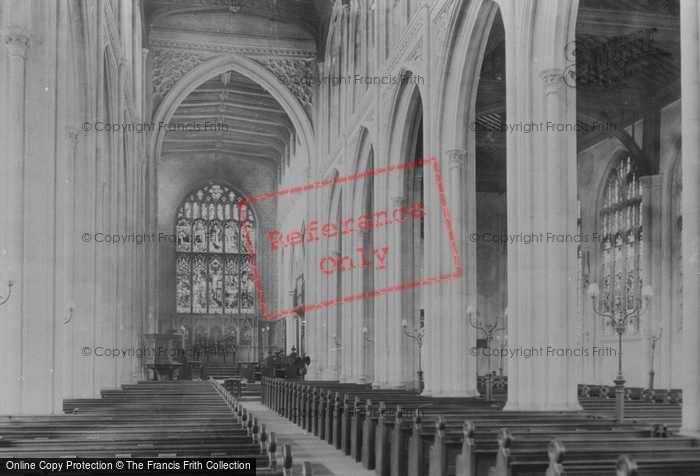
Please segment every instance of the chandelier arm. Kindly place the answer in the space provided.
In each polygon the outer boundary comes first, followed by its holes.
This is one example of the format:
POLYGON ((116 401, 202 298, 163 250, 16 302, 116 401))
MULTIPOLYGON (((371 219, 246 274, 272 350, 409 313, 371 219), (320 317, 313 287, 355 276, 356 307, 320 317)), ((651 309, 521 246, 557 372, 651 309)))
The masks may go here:
POLYGON ((613 315, 606 314, 599 312, 593 305, 593 309, 594 313, 604 318, 607 318, 609 319, 614 323, 612 324, 616 324, 617 321, 613 315))
POLYGON ((12 286, 8 286, 8 294, 2 302, 0 302, 0 305, 2 305, 6 303, 9 299, 11 295, 12 286))
POLYGON ((497 327, 499 319, 497 315, 492 326, 489 326, 489 332, 491 332, 497 327))
MULTIPOLYGON (((638 315, 641 316, 645 314, 649 309, 648 303, 645 303, 644 308, 640 311, 638 315)), ((641 308, 641 305, 640 306, 641 308)))
MULTIPOLYGON (((636 305, 634 309, 633 310, 629 312, 625 312, 625 315, 623 319, 623 322, 628 318, 636 314, 639 310, 641 306, 641 302, 642 301, 638 300, 636 305)), ((639 314, 639 315, 643 314, 643 312, 639 314)))
POLYGON ((405 328, 404 329, 404 333, 409 337, 413 339, 416 339, 416 337, 412 335, 409 334, 405 328))

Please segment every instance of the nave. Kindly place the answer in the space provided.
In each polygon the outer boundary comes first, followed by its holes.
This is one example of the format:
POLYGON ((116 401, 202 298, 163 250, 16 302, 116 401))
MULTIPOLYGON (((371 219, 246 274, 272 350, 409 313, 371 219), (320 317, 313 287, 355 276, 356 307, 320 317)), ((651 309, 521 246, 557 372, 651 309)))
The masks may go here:
POLYGON ((2 455, 115 456, 206 455, 235 452, 256 457, 262 472, 405 475, 532 473, 606 474, 618 464, 651 474, 693 474, 700 431, 700 160, 700 6, 689 0, 0 0, 0 414, 2 455), (250 403, 230 379, 233 373, 253 388, 265 376, 262 404, 250 403))
MULTIPOLYGON (((161 463, 197 457, 255 458, 258 475, 350 476, 374 473, 379 476, 458 476, 526 474, 569 475, 695 475, 700 469, 700 446, 697 440, 677 435, 681 420, 679 395, 660 392, 650 399, 639 389, 628 389, 624 422, 615 419, 615 403, 606 387, 581 385, 578 396, 584 412, 503 412, 505 394, 495 389, 494 398, 430 398, 405 390, 380 390, 365 385, 290 380, 263 377, 260 398, 229 391, 218 381, 155 381, 123 386, 122 390, 102 391, 102 399, 66 399, 64 405, 65 416, 12 416, 0 421, 0 457, 25 458, 146 458, 161 463)), ((132 474, 150 474, 141 470, 132 474)))

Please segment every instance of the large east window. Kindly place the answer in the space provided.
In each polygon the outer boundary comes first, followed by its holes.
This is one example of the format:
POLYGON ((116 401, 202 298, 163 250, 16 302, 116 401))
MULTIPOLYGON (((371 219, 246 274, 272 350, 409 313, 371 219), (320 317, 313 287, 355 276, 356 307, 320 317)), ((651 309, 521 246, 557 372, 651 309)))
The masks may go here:
MULTIPOLYGON (((602 245, 602 288, 601 311, 607 314, 613 314, 617 317, 624 317, 625 313, 634 310, 637 305, 642 285, 641 259, 642 255, 642 189, 638 170, 630 157, 626 156, 619 160, 608 177, 604 192, 603 206, 600 212, 603 236, 602 245)), ((637 333, 639 329, 637 316, 631 316, 627 321, 627 333, 637 333)), ((606 318, 603 322, 604 334, 613 334, 612 323, 606 318)))
MULTIPOLYGON (((240 196, 224 185, 210 184, 189 195, 178 212, 176 230, 177 237, 176 260, 176 310, 180 314, 253 314, 255 310, 255 289, 250 247, 247 240, 239 207, 240 196)), ((244 214, 251 242, 256 234, 253 212, 246 206, 244 214)))

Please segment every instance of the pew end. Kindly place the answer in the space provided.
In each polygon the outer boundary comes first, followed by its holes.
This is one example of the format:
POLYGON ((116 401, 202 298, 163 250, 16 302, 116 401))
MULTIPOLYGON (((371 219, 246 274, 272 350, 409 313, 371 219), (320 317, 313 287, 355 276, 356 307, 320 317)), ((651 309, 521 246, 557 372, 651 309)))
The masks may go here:
POLYGON ((564 476, 565 473, 563 467, 563 463, 566 451, 562 442, 558 439, 553 439, 550 443, 548 448, 549 466, 546 472, 546 476, 564 476))
POLYGON ((507 428, 501 428, 498 433, 498 451, 496 457, 496 465, 489 469, 489 476, 509 476, 510 453, 510 449, 512 441, 512 436, 510 432, 507 428))
POLYGON ((293 476, 292 471, 292 467, 293 461, 291 447, 289 444, 285 444, 282 449, 283 469, 283 476, 293 476))
POLYGON ((257 418, 254 418, 252 424, 251 432, 252 434, 252 439, 254 444, 258 444, 259 442, 259 429, 258 422, 257 418))
POLYGON ((475 428, 474 424, 470 421, 465 421, 463 427, 464 440, 463 441, 461 454, 457 456, 456 463, 456 476, 467 476, 476 474, 476 467, 473 453, 474 449, 474 440, 473 440, 475 428))
POLYGON ((638 470, 637 465, 634 459, 624 454, 619 456, 616 462, 615 468, 616 476, 638 476, 638 470))
POLYGON ((260 433, 259 442, 261 454, 264 454, 265 452, 268 448, 268 435, 266 427, 267 426, 263 423, 260 427, 260 433))
POLYGON ((269 462, 268 469, 273 470, 277 470, 278 464, 276 452, 277 448, 277 443, 276 436, 274 432, 270 432, 269 438, 268 449, 268 460, 269 462))
POLYGON ((303 463, 302 468, 302 476, 313 476, 313 474, 312 467, 310 462, 307 461, 303 463))

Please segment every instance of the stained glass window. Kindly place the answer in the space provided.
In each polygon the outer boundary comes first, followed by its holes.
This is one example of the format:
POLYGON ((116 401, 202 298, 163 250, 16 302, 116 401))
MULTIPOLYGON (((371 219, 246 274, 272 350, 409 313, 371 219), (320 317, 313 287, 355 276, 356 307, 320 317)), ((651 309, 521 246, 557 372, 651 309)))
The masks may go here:
MULTIPOLYGON (((641 268, 642 246, 642 190, 638 170, 630 157, 623 157, 610 173, 604 193, 604 204, 600 214, 603 231, 602 252, 602 313, 613 314, 618 318, 635 309, 641 294, 642 280, 641 268)), ((631 316, 627 321, 626 333, 637 333, 639 329, 638 316, 631 316)), ((613 326, 609 319, 603 321, 604 333, 613 334, 613 326)))
POLYGON ((179 211, 176 222, 176 309, 179 314, 240 314, 253 314, 255 306, 255 290, 251 254, 245 231, 246 226, 254 247, 255 221, 250 208, 246 207, 244 217, 240 217, 239 204, 241 197, 224 185, 212 184, 189 195, 179 211))

